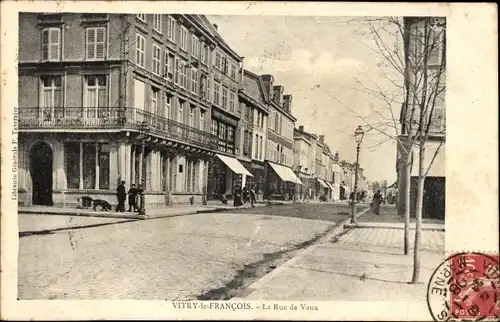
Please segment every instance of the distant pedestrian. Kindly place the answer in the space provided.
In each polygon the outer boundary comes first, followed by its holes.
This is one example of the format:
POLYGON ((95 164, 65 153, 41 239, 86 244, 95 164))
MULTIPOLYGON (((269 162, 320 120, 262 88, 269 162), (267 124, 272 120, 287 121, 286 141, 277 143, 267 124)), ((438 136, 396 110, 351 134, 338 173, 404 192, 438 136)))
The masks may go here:
POLYGON ((255 186, 251 186, 249 194, 250 196, 250 201, 251 207, 255 207, 256 195, 254 187, 255 186))
POLYGON ((233 205, 237 207, 237 206, 241 206, 243 204, 242 201, 242 191, 240 187, 238 186, 237 186, 234 191, 233 201, 233 205))
POLYGON ((127 195, 125 185, 125 181, 121 181, 120 185, 119 185, 116 190, 118 192, 116 193, 118 202, 116 209, 117 212, 125 212, 125 201, 127 197, 127 195))
POLYGON ((135 184, 132 184, 131 187, 128 192, 128 201, 129 207, 128 211, 131 212, 133 207, 133 211, 135 212, 139 211, 138 210, 137 200, 138 190, 135 186, 135 184))
POLYGON ((379 215, 380 213, 380 206, 383 201, 383 198, 380 192, 380 190, 379 190, 374 194, 373 199, 371 205, 372 212, 376 215, 379 215))
POLYGON ((249 200, 249 191, 247 187, 248 186, 245 186, 242 191, 242 201, 245 205, 249 200))

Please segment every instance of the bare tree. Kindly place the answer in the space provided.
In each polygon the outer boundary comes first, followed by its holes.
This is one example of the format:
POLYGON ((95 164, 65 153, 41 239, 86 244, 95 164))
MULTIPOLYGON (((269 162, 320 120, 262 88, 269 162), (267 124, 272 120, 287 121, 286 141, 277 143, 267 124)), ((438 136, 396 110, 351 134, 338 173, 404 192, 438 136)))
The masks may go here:
POLYGON ((393 92, 381 86, 369 76, 364 77, 369 81, 356 80, 362 91, 375 99, 385 107, 385 111, 375 110, 372 104, 372 117, 363 116, 341 101, 337 100, 358 117, 364 121, 367 132, 371 131, 382 137, 381 144, 395 140, 398 146, 398 154, 396 167, 398 187, 404 186, 404 191, 398 190, 398 212, 405 217, 404 242, 404 253, 409 255, 410 249, 409 231, 411 210, 410 212, 411 172, 415 156, 418 157, 417 199, 416 206, 416 224, 413 283, 417 282, 419 278, 421 233, 424 181, 445 140, 441 140, 430 161, 426 164, 425 155, 426 145, 431 135, 444 137, 445 129, 444 123, 445 63, 445 34, 446 26, 444 18, 422 17, 413 17, 397 18, 384 18, 364 19, 361 23, 365 33, 371 36, 373 46, 368 46, 382 59, 377 65, 382 76, 397 90, 393 92), (400 108, 399 119, 395 112, 396 108, 400 108), (379 121, 372 122, 373 116, 377 117, 379 121))

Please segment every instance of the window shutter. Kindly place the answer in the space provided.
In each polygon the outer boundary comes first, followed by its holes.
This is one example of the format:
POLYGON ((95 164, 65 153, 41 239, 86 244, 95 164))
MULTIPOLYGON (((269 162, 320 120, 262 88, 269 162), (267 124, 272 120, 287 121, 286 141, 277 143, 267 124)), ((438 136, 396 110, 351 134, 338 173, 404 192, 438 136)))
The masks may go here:
POLYGON ((96 37, 96 29, 94 28, 87 28, 87 59, 95 59, 96 57, 95 47, 96 37))
POLYGON ((59 60, 60 56, 59 57, 60 51, 60 30, 55 28, 49 30, 50 32, 50 40, 49 49, 50 55, 49 59, 52 60, 59 60))
POLYGON ((49 55, 48 53, 49 51, 48 47, 49 45, 49 30, 43 30, 42 33, 42 60, 47 60, 49 55))
POLYGON ((95 58, 98 59, 104 59, 106 52, 105 54, 106 49, 105 47, 106 39, 105 28, 96 28, 96 41, 95 58))

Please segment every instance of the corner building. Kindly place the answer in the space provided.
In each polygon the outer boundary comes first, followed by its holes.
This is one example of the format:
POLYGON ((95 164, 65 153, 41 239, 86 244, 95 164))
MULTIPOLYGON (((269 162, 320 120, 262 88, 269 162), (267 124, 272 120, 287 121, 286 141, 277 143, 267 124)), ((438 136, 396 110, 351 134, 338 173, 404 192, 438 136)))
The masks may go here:
MULTIPOLYGON (((221 131, 212 129, 214 117, 212 109, 215 93, 213 66, 217 61, 217 51, 221 43, 205 16, 168 14, 103 14, 69 13, 51 14, 21 13, 19 22, 19 201, 25 205, 72 205, 82 195, 106 199, 116 205, 115 190, 120 181, 125 180, 127 189, 133 183, 144 185, 147 206, 161 206, 192 201, 199 204, 206 197, 208 186, 208 164, 213 161, 223 141, 225 150, 236 149, 229 140, 221 140, 221 131)), ((227 98, 229 107, 233 96, 227 91, 227 98)), ((228 65, 232 76, 234 65, 228 65)), ((231 137, 226 130, 225 138, 231 137)))

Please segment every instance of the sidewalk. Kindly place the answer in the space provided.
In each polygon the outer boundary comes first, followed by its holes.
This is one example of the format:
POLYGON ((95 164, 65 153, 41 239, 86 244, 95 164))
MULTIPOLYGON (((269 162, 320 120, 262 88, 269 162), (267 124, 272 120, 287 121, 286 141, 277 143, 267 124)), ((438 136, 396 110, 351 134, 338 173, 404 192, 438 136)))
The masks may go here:
MULTIPOLYGON (((213 212, 228 211, 240 208, 251 208, 250 204, 245 204, 239 207, 235 207, 229 204, 227 205, 223 205, 219 202, 209 201, 207 205, 178 205, 167 207, 151 207, 146 209, 146 218, 140 216, 135 212, 96 211, 89 209, 67 208, 60 207, 42 206, 18 207, 18 214, 25 214, 48 215, 56 215, 92 217, 122 219, 151 219, 185 215, 209 212, 213 212)), ((256 203, 255 206, 258 207, 267 206, 263 203, 256 203)), ((273 202, 272 205, 282 204, 277 202, 273 202)))
POLYGON ((332 301, 336 300, 345 301, 425 301, 426 289, 426 283, 434 270, 444 258, 444 232, 438 231, 424 231, 421 258, 421 266, 420 283, 415 285, 406 283, 412 278, 413 255, 403 255, 403 232, 397 229, 385 228, 358 228, 349 230, 335 241, 316 245, 309 248, 250 286, 241 297, 233 300, 311 300, 332 301))

